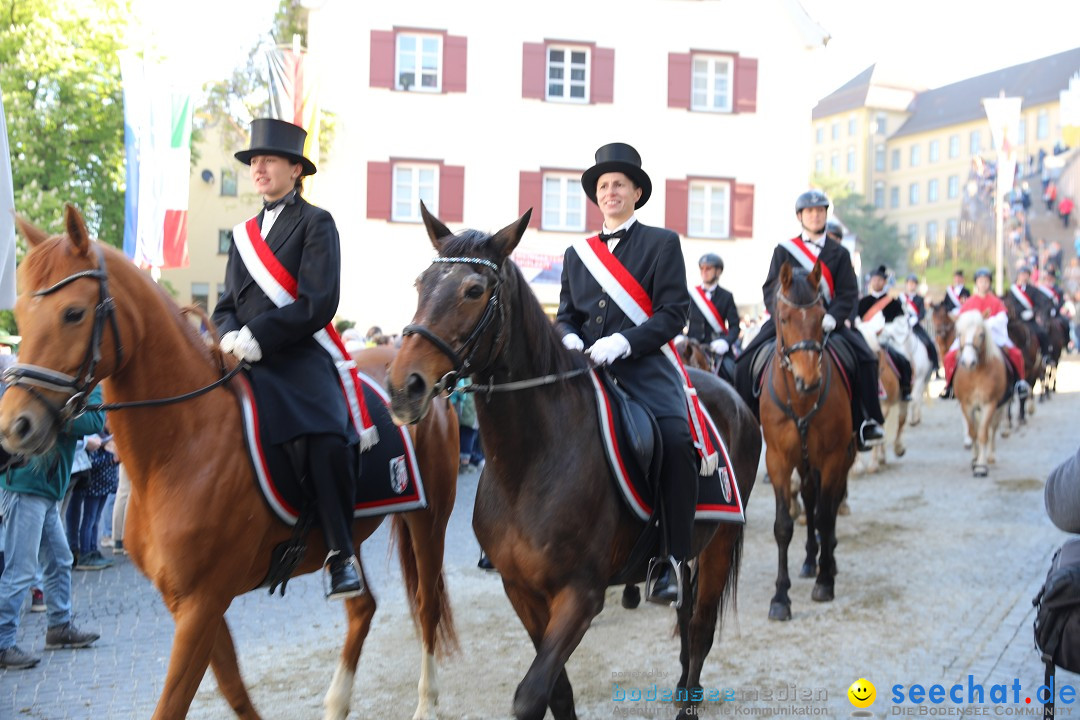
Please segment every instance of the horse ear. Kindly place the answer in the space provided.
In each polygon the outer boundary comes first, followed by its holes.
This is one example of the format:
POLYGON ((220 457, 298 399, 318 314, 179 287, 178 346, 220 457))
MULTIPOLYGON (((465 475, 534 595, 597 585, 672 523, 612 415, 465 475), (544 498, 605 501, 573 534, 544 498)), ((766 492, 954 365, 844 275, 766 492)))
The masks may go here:
POLYGON ((47 233, 31 223, 20 215, 16 215, 16 224, 20 232, 31 247, 35 247, 48 238, 47 233))
POLYGON ((822 272, 820 259, 816 260, 813 268, 807 279, 811 287, 815 289, 818 288, 822 272))
POLYGON ((90 238, 82 216, 73 204, 67 203, 65 206, 65 224, 69 238, 78 253, 83 256, 87 255, 89 251, 90 238))
POLYGON ((780 271, 780 278, 781 286, 786 293, 791 284, 793 276, 793 273, 790 265, 788 262, 784 262, 780 271))
POLYGON ((447 238, 452 237, 453 233, 437 218, 428 211, 421 199, 420 204, 421 214, 430 239, 433 245, 437 251, 441 252, 442 246, 447 238))
POLYGON ((532 210, 531 208, 517 220, 499 231, 492 237, 491 244, 494 249, 499 253, 500 257, 505 258, 511 254, 518 244, 528 226, 532 210))

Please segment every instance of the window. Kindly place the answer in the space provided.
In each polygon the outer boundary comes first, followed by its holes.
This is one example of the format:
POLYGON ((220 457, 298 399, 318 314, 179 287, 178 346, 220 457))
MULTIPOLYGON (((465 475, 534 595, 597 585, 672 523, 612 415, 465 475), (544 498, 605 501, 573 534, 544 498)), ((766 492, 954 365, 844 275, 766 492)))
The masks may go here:
POLYGON ((1049 116, 1048 111, 1044 109, 1039 111, 1037 115, 1036 126, 1036 139, 1041 140, 1047 139, 1049 136, 1049 116))
POLYGON ((1026 118, 1021 117, 1018 127, 1018 137, 1015 144, 1020 145, 1026 145, 1027 123, 1026 118))
POLYGON ((883 113, 879 113, 876 115, 875 126, 875 132, 879 135, 885 135, 887 132, 887 116, 883 113))
POLYGON ((908 225, 907 233, 909 245, 914 246, 918 243, 918 225, 913 223, 908 225))
POLYGON ((915 167, 920 164, 921 148, 919 145, 912 145, 909 152, 909 167, 915 167))
POLYGON ((927 186, 927 202, 937 202, 939 198, 939 179, 929 179, 927 186))
POLYGON ((830 169, 833 174, 839 174, 840 170, 840 155, 839 151, 833 151, 831 155, 830 162, 830 169))
POLYGON ((732 87, 733 63, 731 57, 711 57, 695 56, 693 60, 691 109, 724 112, 732 112, 732 87))
POLYGON ((981 149, 981 138, 980 131, 976 130, 970 132, 969 139, 969 155, 978 155, 981 149))
POLYGON ((875 147, 875 156, 874 165, 875 171, 885 171, 886 167, 886 152, 884 144, 877 144, 875 147))
POLYGON ((237 197, 237 173, 234 169, 223 168, 220 172, 221 183, 220 188, 220 195, 224 197, 237 197))
POLYGON ((946 221, 946 241, 955 241, 958 236, 958 219, 953 218, 946 221))
POLYGON ((846 165, 848 174, 856 172, 856 152, 854 146, 849 146, 847 152, 847 158, 846 165))
POLYGON ((894 186, 890 188, 890 208, 894 209, 899 208, 900 204, 900 190, 898 186, 894 186))
POLYGON ((396 221, 409 222, 421 222, 419 203, 422 200, 431 213, 437 216, 438 178, 437 165, 415 165, 399 164, 394 166, 393 177, 392 219, 396 221))
POLYGON ((218 249, 217 253, 220 255, 228 254, 232 240, 232 231, 229 229, 219 229, 218 245, 218 249))
POLYGON ((818 154, 815 156, 814 167, 814 171, 816 175, 822 175, 824 172, 824 160, 822 154, 818 154))
POLYGON ((688 235, 695 237, 722 238, 729 237, 730 199, 729 195, 730 187, 728 183, 708 182, 690 182, 689 187, 689 202, 688 235))
POLYGON ((929 142, 928 163, 935 163, 939 161, 940 155, 940 140, 933 140, 929 142))
POLYGON ((960 155, 960 137, 957 133, 949 137, 949 141, 948 158, 958 158, 960 155))
POLYGON ((885 189, 884 182, 878 181, 874 183, 873 200, 874 208, 882 209, 884 208, 885 200, 885 189))
POLYGON ((560 46, 549 46, 547 50, 547 99, 588 103, 589 49, 560 46))
POLYGON ((542 205, 543 209, 542 222, 542 229, 554 231, 576 231, 580 232, 585 230, 585 198, 579 176, 549 174, 544 176, 542 205))
POLYGON ((901 155, 899 149, 893 149, 891 152, 891 170, 899 170, 901 165, 901 155))
POLYGON ((929 244, 935 244, 938 239, 938 225, 937 221, 928 221, 926 227, 926 242, 929 244))
POLYGON ((919 183, 909 183, 909 205, 917 205, 919 202, 919 183))
POLYGON ((441 77, 442 37, 438 35, 423 35, 402 33, 397 35, 396 70, 396 88, 400 90, 417 90, 435 92, 441 91, 441 77))
POLYGON ((947 196, 950 200, 959 197, 959 175, 952 175, 948 177, 947 184, 947 196))
POLYGON ((848 136, 855 136, 857 133, 857 118, 850 118, 848 121, 848 136))
POLYGON ((824 140, 824 126, 818 126, 815 130, 815 140, 816 144, 822 144, 824 140))
POLYGON ((832 140, 838 140, 840 137, 840 126, 839 122, 833 122, 831 126, 831 136, 832 140))
POLYGON ((209 284, 202 282, 193 282, 191 286, 191 301, 193 305, 199 305, 204 311, 208 309, 209 291, 209 284))

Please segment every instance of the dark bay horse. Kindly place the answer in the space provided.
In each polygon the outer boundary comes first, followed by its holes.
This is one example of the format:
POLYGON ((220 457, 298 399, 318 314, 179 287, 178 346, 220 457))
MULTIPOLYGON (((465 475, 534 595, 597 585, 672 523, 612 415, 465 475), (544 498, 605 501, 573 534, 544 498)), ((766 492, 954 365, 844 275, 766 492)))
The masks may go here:
MULTIPOLYGON (((1026 415, 1035 413, 1036 406, 1034 395, 1036 383, 1043 379, 1044 367, 1042 352, 1037 333, 1020 317, 1023 309, 1011 292, 1006 292, 1002 299, 1008 315, 1008 335, 1013 344, 1020 348, 1024 359, 1025 379, 1030 387, 1030 392, 1027 401, 1019 401, 1019 424, 1026 424, 1026 415)), ((1009 410, 1009 418, 1011 423, 1011 404, 1009 410)), ((1044 384, 1042 389, 1044 394, 1046 389, 1044 384)))
MULTIPOLYGON (((541 720, 549 706, 556 720, 576 719, 573 694, 564 666, 604 604, 605 590, 627 561, 645 525, 630 512, 618 494, 602 449, 596 402, 584 355, 566 350, 516 265, 507 259, 525 232, 530 213, 493 235, 469 229, 456 236, 423 208, 424 223, 439 256, 418 280, 419 308, 390 371, 391 406, 398 422, 417 422, 428 413, 432 399, 462 369, 482 385, 541 379, 548 375, 561 376, 558 383, 476 394, 479 427, 488 460, 478 485, 473 525, 477 538, 501 574, 506 594, 534 643, 536 656, 515 694, 512 712, 518 719, 541 720)), ((677 688, 698 688, 702 667, 717 632, 717 620, 726 601, 735 598, 743 525, 699 523, 695 530, 696 590, 678 612, 682 671, 677 688)), ((736 478, 744 503, 749 499, 760 452, 760 435, 753 415, 732 389, 716 377, 690 369, 694 384, 732 453, 736 478)), ((640 562, 631 583, 644 579, 646 562, 640 562)))
POLYGON ((1067 322, 1060 315, 1052 314, 1050 307, 1043 307, 1036 316, 1037 322, 1044 328, 1048 336, 1050 352, 1045 360, 1042 378, 1042 392, 1040 396, 1040 402, 1050 399, 1056 391, 1057 370, 1063 350, 1067 347, 1069 340, 1069 331, 1067 322))
POLYGON ((931 316, 934 333, 934 339, 938 352, 938 358, 944 358, 953 344, 956 336, 954 319, 950 316, 947 308, 943 302, 938 304, 931 304, 932 310, 931 316))
MULTIPOLYGON (((259 718, 239 673, 234 645, 224 614, 234 597, 257 588, 267 575, 271 550, 290 538, 293 530, 277 519, 259 493, 242 435, 239 404, 230 390, 217 389, 185 402, 111 411, 110 424, 132 482, 124 544, 134 562, 158 588, 176 623, 175 634, 164 688, 153 717, 159 720, 184 718, 209 663, 226 700, 240 718, 259 718)), ((67 206, 64 235, 51 237, 20 219, 19 226, 32 249, 18 269, 21 290, 15 312, 23 338, 19 356, 20 365, 56 382, 29 384, 17 377, 0 403, 0 429, 5 447, 14 453, 38 454, 50 447, 71 398, 102 380, 109 403, 174 397, 213 384, 232 363, 216 346, 209 348, 168 295, 118 251, 91 240, 79 211, 67 206)), ((435 718, 435 638, 453 643, 453 630, 442 573, 443 538, 456 491, 458 454, 457 421, 442 399, 412 432, 430 507, 395 519, 408 595, 423 627, 424 648, 416 718, 435 718)), ((357 662, 376 607, 371 592, 344 601, 349 623, 343 651, 324 703, 326 718, 344 719, 348 713, 357 662)), ((326 552, 320 531, 308 535, 308 551, 295 574, 318 571, 326 552)), ((382 518, 363 518, 353 525, 357 546, 381 524, 382 518)), ((366 372, 384 376, 389 354, 360 358, 366 372)))
POLYGON ((825 310, 819 287, 821 268, 818 262, 810 273, 795 271, 786 263, 782 266, 776 304, 777 342, 758 405, 766 447, 766 464, 776 500, 774 534, 778 546, 779 564, 775 593, 770 603, 769 618, 777 621, 791 619, 790 582, 787 551, 793 536, 794 522, 791 514, 792 472, 797 469, 801 478, 801 495, 807 518, 806 557, 799 576, 818 576, 811 595, 814 601, 834 600, 836 516, 846 493, 848 473, 854 461, 856 447, 853 433, 850 400, 841 377, 842 372, 825 348, 822 320, 825 310))
POLYGON ((698 340, 684 336, 680 336, 675 341, 675 346, 685 366, 692 367, 711 373, 715 373, 716 365, 712 357, 698 340))

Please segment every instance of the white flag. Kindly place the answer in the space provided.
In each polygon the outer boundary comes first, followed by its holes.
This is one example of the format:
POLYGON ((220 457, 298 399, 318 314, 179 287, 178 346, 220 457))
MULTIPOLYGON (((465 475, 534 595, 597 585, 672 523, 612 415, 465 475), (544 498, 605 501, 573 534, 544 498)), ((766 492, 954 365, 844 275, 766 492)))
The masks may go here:
POLYGON ((14 309, 16 294, 15 267, 15 225, 13 187, 7 129, 2 100, 2 93, 0 93, 0 309, 14 309))

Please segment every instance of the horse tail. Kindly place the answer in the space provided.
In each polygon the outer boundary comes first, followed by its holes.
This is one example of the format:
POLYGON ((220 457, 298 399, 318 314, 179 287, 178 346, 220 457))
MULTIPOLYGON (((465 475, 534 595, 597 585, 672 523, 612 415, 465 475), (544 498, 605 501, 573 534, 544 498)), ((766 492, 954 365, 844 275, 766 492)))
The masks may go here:
POLYGON ((740 570, 745 532, 745 523, 739 529, 731 550, 731 564, 723 592, 721 596, 718 617, 718 631, 722 629, 724 616, 729 607, 732 613, 737 612, 737 589, 740 570))
MULTIPOLYGON (((419 573, 414 546, 414 539, 411 529, 401 514, 394 514, 392 518, 391 545, 398 544, 398 554, 410 612, 415 626, 419 627, 420 619, 419 573)), ((446 584, 444 569, 440 568, 434 589, 438 615, 436 651, 438 657, 456 651, 460 648, 446 584)))

